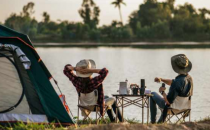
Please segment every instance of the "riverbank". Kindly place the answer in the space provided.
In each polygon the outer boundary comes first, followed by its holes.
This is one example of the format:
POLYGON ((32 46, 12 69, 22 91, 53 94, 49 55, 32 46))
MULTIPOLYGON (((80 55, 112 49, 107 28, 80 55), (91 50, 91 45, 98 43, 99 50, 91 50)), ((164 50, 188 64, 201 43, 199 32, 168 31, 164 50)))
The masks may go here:
POLYGON ((79 127, 75 128, 74 126, 65 127, 59 126, 61 127, 56 127, 52 124, 48 125, 36 124, 24 124, 22 123, 18 124, 13 127, 4 127, 0 126, 0 130, 140 130, 138 129, 145 130, 210 130, 210 119, 208 118, 200 121, 194 122, 188 122, 180 124, 150 124, 148 125, 144 124, 144 125, 137 123, 133 124, 121 123, 116 124, 116 123, 107 124, 95 125, 94 124, 90 125, 83 125, 79 127))
POLYGON ((138 129, 145 130, 210 130, 210 120, 208 119, 206 120, 205 120, 197 122, 188 122, 180 124, 159 124, 155 125, 149 124, 150 125, 134 124, 110 124, 106 125, 92 126, 78 129, 81 130, 140 130, 138 129))
POLYGON ((208 48, 210 48, 210 42, 157 42, 153 43, 149 42, 145 42, 129 43, 87 43, 83 42, 85 43, 34 43, 34 46, 37 47, 79 47, 88 48, 105 47, 129 47, 134 48, 151 49, 160 49, 164 48, 169 49, 180 48, 191 49, 195 48, 195 49, 199 48, 203 49, 208 48))

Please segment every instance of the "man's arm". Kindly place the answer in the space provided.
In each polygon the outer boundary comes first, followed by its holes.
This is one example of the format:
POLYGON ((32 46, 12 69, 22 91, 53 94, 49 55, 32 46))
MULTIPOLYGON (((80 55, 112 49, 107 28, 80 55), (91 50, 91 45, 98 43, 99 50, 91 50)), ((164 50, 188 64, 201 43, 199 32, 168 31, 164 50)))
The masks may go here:
POLYGON ((170 104, 172 104, 173 103, 175 99, 178 95, 180 91, 180 87, 183 86, 184 83, 180 82, 176 80, 173 80, 173 81, 169 89, 169 91, 167 95, 167 99, 170 104))
POLYGON ((108 74, 108 70, 105 68, 104 68, 99 71, 99 75, 95 77, 91 80, 91 84, 96 87, 104 81, 104 80, 108 74))
POLYGON ((177 82, 173 80, 172 79, 172 83, 169 89, 169 91, 168 96, 165 92, 166 88, 164 87, 160 87, 159 90, 160 94, 162 92, 164 93, 162 94, 166 103, 169 105, 172 103, 173 103, 173 102, 178 95, 178 91, 180 84, 177 82))
POLYGON ((159 82, 158 83, 162 81, 163 82, 170 86, 172 84, 172 80, 170 79, 165 79, 156 77, 155 80, 155 82, 159 82))
POLYGON ((165 92, 162 93, 164 94, 162 94, 165 101, 167 105, 170 105, 169 100, 168 102, 167 96, 165 92))
POLYGON ((73 70, 75 70, 75 68, 69 64, 67 64, 64 68, 63 72, 69 79, 69 80, 73 82, 77 80, 77 76, 73 73, 73 70))
POLYGON ((90 73, 98 73, 103 69, 87 69, 77 68, 78 67, 74 68, 75 70, 83 74, 90 73))
POLYGON ((161 87, 160 86, 159 91, 162 95, 166 103, 166 104, 170 105, 169 100, 168 102, 167 96, 165 92, 166 88, 165 87, 161 87))

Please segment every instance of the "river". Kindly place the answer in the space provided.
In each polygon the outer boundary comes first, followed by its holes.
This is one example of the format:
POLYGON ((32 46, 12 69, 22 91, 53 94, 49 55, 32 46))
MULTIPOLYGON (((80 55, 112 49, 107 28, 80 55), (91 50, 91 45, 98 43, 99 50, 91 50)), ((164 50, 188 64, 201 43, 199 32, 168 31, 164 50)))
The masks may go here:
MULTIPOLYGON (((106 67, 109 71, 108 75, 104 82, 105 95, 112 96, 112 94, 116 94, 119 87, 119 82, 128 79, 129 83, 135 83, 140 84, 140 79, 145 79, 146 83, 147 89, 158 92, 158 88, 159 88, 161 84, 155 83, 154 80, 155 77, 169 78, 173 79, 178 75, 172 70, 170 58, 174 55, 181 53, 186 54, 191 61, 193 65, 191 72, 189 74, 193 77, 194 83, 194 91, 192 99, 192 112, 191 117, 192 121, 197 120, 210 116, 210 99, 207 94, 210 94, 210 71, 209 67, 210 61, 210 49, 145 49, 123 48, 116 48, 100 47, 98 48, 36 48, 39 54, 47 67, 55 79, 57 80, 62 91, 66 96, 67 102, 74 116, 77 116, 77 94, 75 89, 71 83, 63 73, 63 69, 66 64, 70 64, 75 66, 78 61, 82 59, 92 59, 96 61, 97 68, 101 68, 106 67)), ((141 121, 141 110, 135 106, 132 106, 125 108, 124 113, 125 117, 130 119, 134 118, 141 121)), ((168 91, 169 86, 166 86, 168 91)), ((160 113, 158 111, 158 116, 160 113)))

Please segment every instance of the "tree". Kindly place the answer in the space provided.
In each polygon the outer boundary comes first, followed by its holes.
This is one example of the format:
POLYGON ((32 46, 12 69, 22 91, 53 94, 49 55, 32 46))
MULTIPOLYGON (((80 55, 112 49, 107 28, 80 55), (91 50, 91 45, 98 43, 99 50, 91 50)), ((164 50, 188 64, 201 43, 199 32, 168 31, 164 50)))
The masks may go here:
POLYGON ((184 5, 180 5, 176 10, 175 8, 174 14, 174 18, 172 19, 171 24, 170 26, 173 33, 173 36, 177 38, 192 38, 196 36, 198 34, 203 34, 205 29, 205 28, 202 17, 198 14, 195 8, 191 4, 185 3, 184 5))
POLYGON ((175 0, 167 0, 167 3, 172 11, 174 10, 174 6, 175 0))
MULTIPOLYGON (((159 20, 164 21, 170 21, 172 17, 172 12, 168 4, 166 3, 160 3, 155 0, 146 0, 145 3, 144 3, 139 6, 139 10, 133 12, 129 17, 129 24, 133 30, 133 31, 136 35, 137 31, 137 23, 140 23, 142 27, 146 26, 149 27, 158 22, 159 20)), ((147 31, 147 28, 146 29, 147 31)))
POLYGON ((33 18, 31 18, 31 16, 34 12, 33 7, 34 7, 34 3, 33 2, 29 2, 28 4, 24 6, 22 12, 21 11, 20 15, 14 13, 10 15, 10 17, 5 20, 5 25, 11 28, 24 33, 30 35, 32 37, 34 37, 36 35, 37 31, 38 22, 33 18))
POLYGON ((123 20, 121 10, 121 4, 125 5, 127 4, 122 1, 124 0, 117 0, 111 3, 112 4, 116 6, 114 7, 118 7, 121 21, 123 25, 123 20))
POLYGON ((34 12, 33 8, 35 4, 33 2, 29 2, 28 4, 23 7, 23 12, 21 14, 22 16, 26 16, 30 17, 35 11, 34 12))
POLYGON ((206 15, 209 14, 210 14, 210 10, 209 10, 205 8, 201 8, 203 9, 199 9, 201 16, 203 19, 206 19, 206 15))
POLYGON ((44 23, 48 23, 50 20, 50 16, 47 12, 43 12, 42 17, 43 15, 44 21, 43 19, 44 23))
POLYGON ((136 11, 132 12, 132 13, 129 17, 129 24, 135 34, 136 34, 138 24, 141 24, 139 18, 138 11, 136 11))
POLYGON ((83 0, 82 6, 80 10, 79 9, 79 13, 82 18, 84 23, 86 24, 91 28, 97 28, 95 27, 99 24, 99 20, 100 10, 98 6, 97 7, 93 0, 83 0))

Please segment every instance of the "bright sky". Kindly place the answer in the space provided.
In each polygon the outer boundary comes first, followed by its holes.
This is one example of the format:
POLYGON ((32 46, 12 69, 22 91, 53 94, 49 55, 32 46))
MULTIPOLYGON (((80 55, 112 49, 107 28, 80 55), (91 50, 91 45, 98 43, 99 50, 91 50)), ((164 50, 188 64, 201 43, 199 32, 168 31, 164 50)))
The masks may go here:
MULTIPOLYGON (((49 13, 51 18, 51 20, 57 21, 58 19, 63 20, 73 21, 77 22, 78 21, 82 21, 82 20, 79 15, 78 10, 79 10, 81 6, 82 0, 0 0, 0 22, 2 22, 3 23, 6 18, 10 16, 11 13, 18 13, 23 10, 22 9, 24 5, 31 1, 35 3, 35 7, 34 8, 35 12, 34 17, 39 21, 43 20, 42 19, 42 13, 45 11, 49 13)), ((112 20, 120 20, 119 13, 118 9, 113 7, 110 3, 115 0, 94 0, 97 5, 99 6, 101 11, 100 16, 100 25, 106 24, 110 24, 112 20)), ((135 10, 137 10, 139 6, 145 0, 125 0, 123 1, 127 4, 126 6, 122 6, 122 9, 123 21, 126 22, 128 21, 128 16, 135 10)), ((186 2, 193 4, 196 9, 206 7, 204 8, 210 9, 210 0, 176 0, 176 5, 183 4, 186 2)), ((157 0, 160 1, 165 1, 163 0, 157 0)))

